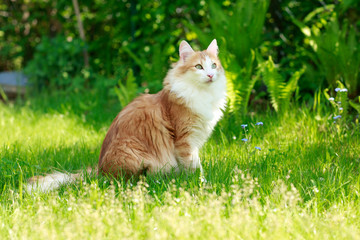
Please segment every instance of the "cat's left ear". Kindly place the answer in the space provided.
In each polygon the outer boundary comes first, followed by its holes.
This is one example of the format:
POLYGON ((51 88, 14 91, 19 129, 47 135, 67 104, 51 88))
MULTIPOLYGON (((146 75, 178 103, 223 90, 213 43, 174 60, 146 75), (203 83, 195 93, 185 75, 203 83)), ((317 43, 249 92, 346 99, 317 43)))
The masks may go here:
POLYGON ((183 40, 180 45, 179 50, 180 60, 181 58, 184 62, 185 61, 187 57, 191 55, 191 54, 195 52, 194 51, 191 47, 187 42, 183 40))
POLYGON ((207 49, 208 52, 216 56, 218 55, 218 47, 216 39, 214 39, 210 44, 207 49))

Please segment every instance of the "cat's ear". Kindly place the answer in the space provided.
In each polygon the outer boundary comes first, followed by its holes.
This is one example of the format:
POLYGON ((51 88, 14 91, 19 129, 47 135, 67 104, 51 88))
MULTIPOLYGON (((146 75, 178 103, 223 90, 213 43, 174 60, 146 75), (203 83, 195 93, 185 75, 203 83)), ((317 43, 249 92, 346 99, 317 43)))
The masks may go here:
POLYGON ((180 44, 179 50, 180 60, 181 58, 184 62, 185 61, 187 57, 193 53, 194 53, 194 51, 191 47, 187 42, 183 40, 180 44))
POLYGON ((216 39, 214 39, 210 44, 207 49, 207 53, 208 52, 216 56, 218 55, 218 47, 216 39))

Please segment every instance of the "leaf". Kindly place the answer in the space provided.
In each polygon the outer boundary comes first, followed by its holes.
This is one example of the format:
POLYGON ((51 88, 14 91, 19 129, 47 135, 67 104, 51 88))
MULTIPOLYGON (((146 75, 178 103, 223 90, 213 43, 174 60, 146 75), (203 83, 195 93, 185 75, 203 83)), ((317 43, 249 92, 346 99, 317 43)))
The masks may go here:
POLYGON ((276 112, 283 111, 287 109, 290 103, 291 98, 294 93, 298 87, 298 81, 299 79, 305 71, 305 68, 295 72, 286 84, 284 77, 280 74, 271 57, 271 55, 267 61, 263 61, 258 54, 259 70, 263 77, 264 82, 270 95, 271 103, 276 112))
POLYGON ((114 90, 122 107, 124 107, 128 104, 136 97, 137 89, 138 89, 132 69, 130 69, 127 75, 126 82, 124 86, 121 81, 122 80, 119 80, 118 85, 118 87, 114 87, 114 90))
POLYGON ((305 68, 300 69, 302 70, 297 71, 292 75, 290 79, 286 85, 283 89, 281 95, 281 99, 282 99, 286 102, 290 102, 290 99, 292 95, 298 86, 298 81, 305 71, 305 68))
MULTIPOLYGON (((349 103, 352 108, 354 108, 360 115, 360 103, 355 103, 355 101, 351 100, 350 99, 349 103)), ((359 97, 359 102, 360 100, 360 95, 359 97)))
POLYGON ((255 84, 259 78, 259 74, 253 77, 252 76, 254 60, 255 60, 255 53, 251 48, 251 56, 248 60, 247 64, 246 65, 244 77, 241 82, 241 87, 238 89, 237 94, 240 101, 241 98, 241 101, 239 105, 241 112, 246 113, 247 111, 247 107, 251 93, 252 89, 253 89, 255 84))
POLYGON ((284 81, 282 77, 278 72, 273 61, 272 60, 271 55, 268 60, 260 64, 260 68, 262 73, 263 79, 267 87, 271 99, 271 103, 277 113, 279 111, 280 101, 282 91, 285 86, 284 81))

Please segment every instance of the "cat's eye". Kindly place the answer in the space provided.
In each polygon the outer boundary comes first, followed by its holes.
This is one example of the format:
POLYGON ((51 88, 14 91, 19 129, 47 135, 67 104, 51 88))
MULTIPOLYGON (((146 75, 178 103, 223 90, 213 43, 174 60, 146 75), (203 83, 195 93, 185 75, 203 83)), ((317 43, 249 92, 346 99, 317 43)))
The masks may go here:
POLYGON ((213 63, 211 67, 213 68, 211 69, 215 69, 217 67, 216 63, 213 63))
POLYGON ((194 67, 197 69, 203 69, 202 65, 198 64, 194 67))

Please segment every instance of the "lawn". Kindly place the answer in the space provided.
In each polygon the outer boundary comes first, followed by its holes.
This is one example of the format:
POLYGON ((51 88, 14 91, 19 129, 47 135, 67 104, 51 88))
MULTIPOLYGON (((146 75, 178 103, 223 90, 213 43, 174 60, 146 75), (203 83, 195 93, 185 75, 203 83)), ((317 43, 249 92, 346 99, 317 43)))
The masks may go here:
POLYGON ((117 102, 106 105, 98 101, 92 101, 91 95, 81 97, 67 94, 60 96, 44 96, 13 104, 0 104, 0 239, 292 239, 360 239, 360 128, 357 122, 340 119, 333 123, 333 114, 327 106, 312 112, 308 106, 293 106, 287 113, 277 114, 267 109, 241 116, 228 113, 218 125, 212 136, 200 152, 206 181, 202 180, 199 172, 167 176, 149 176, 128 182, 87 175, 84 181, 68 185, 49 193, 33 192, 29 194, 23 190, 27 178, 56 170, 72 172, 91 166, 96 166, 102 141, 111 122, 119 109, 117 102), (248 124, 244 129, 240 124, 248 124), (261 121, 264 125, 255 125, 261 121))

